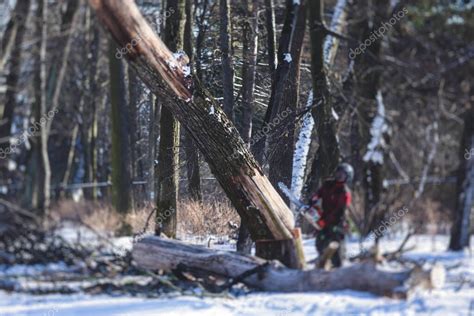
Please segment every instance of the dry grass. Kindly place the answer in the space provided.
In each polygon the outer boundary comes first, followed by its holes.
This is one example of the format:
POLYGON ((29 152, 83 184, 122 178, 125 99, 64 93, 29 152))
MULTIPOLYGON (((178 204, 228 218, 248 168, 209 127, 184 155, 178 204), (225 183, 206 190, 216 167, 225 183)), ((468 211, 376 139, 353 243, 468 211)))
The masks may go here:
POLYGON ((99 231, 110 232, 114 232, 118 230, 122 222, 120 214, 116 213, 110 204, 90 201, 82 201, 76 202, 72 200, 61 200, 52 207, 51 214, 58 222, 63 221, 69 221, 82 223, 99 231))
POLYGON ((240 219, 234 208, 227 202, 217 201, 205 202, 201 203, 192 201, 184 201, 180 203, 178 208, 179 214, 178 228, 180 235, 210 235, 225 236, 229 235, 236 230, 229 226, 229 222, 239 225, 240 219))
MULTIPOLYGON (((70 221, 79 223, 83 223, 99 231, 108 232, 117 232, 123 227, 121 223, 125 223, 130 228, 133 233, 142 233, 145 227, 147 226, 146 232, 154 232, 154 214, 150 217, 153 207, 152 205, 133 211, 126 215, 124 219, 120 214, 116 213, 110 204, 97 202, 87 201, 75 202, 71 200, 62 200, 55 204, 52 210, 52 214, 57 222, 64 221, 70 221)), ((179 236, 190 235, 206 235, 227 236, 236 231, 229 224, 230 222, 239 225, 240 219, 236 211, 228 202, 214 201, 200 203, 188 200, 179 202, 178 209, 178 232, 179 236)))

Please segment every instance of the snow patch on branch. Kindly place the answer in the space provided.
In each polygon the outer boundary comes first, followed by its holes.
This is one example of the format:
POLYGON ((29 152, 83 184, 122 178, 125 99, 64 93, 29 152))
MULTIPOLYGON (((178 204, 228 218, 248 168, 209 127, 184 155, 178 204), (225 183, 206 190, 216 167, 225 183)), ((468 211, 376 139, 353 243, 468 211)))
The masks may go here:
MULTIPOLYGON (((338 0, 335 6, 329 29, 333 30, 338 31, 342 25, 342 21, 341 16, 345 13, 345 9, 347 4, 347 0, 338 0)), ((328 65, 331 61, 331 50, 336 44, 340 40, 333 36, 327 36, 323 46, 324 56, 324 62, 328 65)))
POLYGON ((292 61, 292 57, 290 53, 284 53, 284 61, 288 62, 286 63, 291 63, 292 61))
POLYGON ((383 154, 383 150, 386 145, 384 138, 384 134, 388 132, 388 126, 385 120, 385 106, 383 102, 383 98, 382 94, 379 90, 376 97, 377 105, 377 112, 372 122, 372 125, 370 131, 371 136, 371 140, 368 145, 367 151, 363 158, 365 162, 371 161, 375 163, 383 164, 384 159, 383 154))

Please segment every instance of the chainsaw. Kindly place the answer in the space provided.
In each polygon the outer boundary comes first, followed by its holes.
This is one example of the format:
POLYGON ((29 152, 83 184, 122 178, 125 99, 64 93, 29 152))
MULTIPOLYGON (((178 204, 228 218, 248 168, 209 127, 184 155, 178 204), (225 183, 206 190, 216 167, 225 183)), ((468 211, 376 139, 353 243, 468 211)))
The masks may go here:
POLYGON ((321 230, 321 228, 317 222, 320 218, 322 213, 320 203, 315 204, 317 205, 310 206, 304 203, 297 198, 289 189, 284 183, 280 182, 279 181, 278 185, 281 191, 287 196, 291 203, 295 205, 296 212, 294 212, 295 218, 299 216, 303 216, 316 230, 321 230))

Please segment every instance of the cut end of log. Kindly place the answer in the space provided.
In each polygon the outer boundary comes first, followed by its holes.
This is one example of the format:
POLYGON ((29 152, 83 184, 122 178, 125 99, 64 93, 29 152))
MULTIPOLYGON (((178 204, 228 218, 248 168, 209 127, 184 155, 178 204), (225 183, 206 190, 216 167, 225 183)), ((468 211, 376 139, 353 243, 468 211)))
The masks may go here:
POLYGON ((431 288, 434 289, 438 289, 444 286, 446 278, 446 270, 442 264, 436 263, 433 267, 430 272, 431 288))

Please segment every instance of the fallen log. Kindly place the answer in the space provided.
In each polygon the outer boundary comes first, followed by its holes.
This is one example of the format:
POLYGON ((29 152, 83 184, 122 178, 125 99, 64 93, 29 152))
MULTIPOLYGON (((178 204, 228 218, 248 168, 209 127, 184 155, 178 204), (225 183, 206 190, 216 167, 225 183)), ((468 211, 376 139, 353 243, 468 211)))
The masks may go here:
POLYGON ((369 292, 374 294, 398 298, 406 298, 415 287, 437 288, 443 285, 445 271, 441 266, 437 266, 431 270, 423 271, 410 269, 396 272, 381 271, 373 262, 360 263, 330 271, 318 270, 300 270, 288 268, 276 261, 268 262, 262 258, 223 251, 213 250, 172 240, 168 240, 157 237, 147 237, 135 244, 132 253, 135 262, 140 268, 156 270, 172 271, 184 265, 188 271, 197 271, 229 278, 241 278, 242 283, 250 287, 266 291, 279 292, 333 291, 346 289, 369 292), (244 278, 241 276, 246 272, 252 270, 259 271, 244 278), (263 269, 256 269, 261 265, 263 269))

